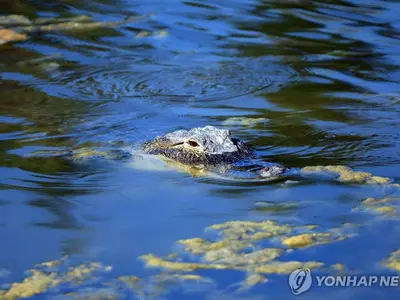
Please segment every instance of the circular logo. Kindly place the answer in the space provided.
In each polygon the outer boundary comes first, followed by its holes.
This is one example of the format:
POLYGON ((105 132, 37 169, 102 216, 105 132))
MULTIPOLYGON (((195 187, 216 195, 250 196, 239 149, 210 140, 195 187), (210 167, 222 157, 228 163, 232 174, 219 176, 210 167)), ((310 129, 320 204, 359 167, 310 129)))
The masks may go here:
POLYGON ((306 268, 302 268, 304 269, 298 269, 294 271, 290 274, 288 282, 293 294, 295 295, 299 295, 309 290, 312 284, 312 278, 310 269, 306 268))

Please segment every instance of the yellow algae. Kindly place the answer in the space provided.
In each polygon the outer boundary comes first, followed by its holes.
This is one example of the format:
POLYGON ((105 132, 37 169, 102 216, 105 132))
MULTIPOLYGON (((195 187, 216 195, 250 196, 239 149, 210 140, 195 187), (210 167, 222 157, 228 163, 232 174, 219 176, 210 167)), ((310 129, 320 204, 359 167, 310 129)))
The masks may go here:
POLYGON ((104 288, 92 289, 88 288, 86 289, 80 290, 77 292, 73 292, 65 294, 65 296, 69 298, 66 299, 83 300, 114 300, 121 299, 121 295, 117 294, 118 293, 114 290, 108 288, 104 288))
POLYGON ((158 282, 174 282, 193 281, 197 282, 204 281, 211 281, 210 279, 196 274, 192 274, 166 273, 162 273, 152 279, 158 282))
POLYGON ((325 263, 313 261, 307 262, 291 261, 287 261, 289 262, 275 262, 255 267, 254 271, 258 273, 273 274, 287 274, 297 269, 306 268, 311 268, 309 269, 322 267, 325 263))
POLYGON ((260 283, 264 283, 268 281, 267 278, 262 275, 258 273, 253 273, 246 277, 245 282, 247 286, 252 286, 260 283))
POLYGON ((178 241, 183 247, 186 252, 198 256, 202 263, 185 261, 182 256, 167 259, 148 254, 141 257, 149 267, 159 267, 168 271, 179 272, 189 272, 201 269, 226 270, 225 269, 242 271, 251 274, 241 283, 244 287, 267 281, 262 274, 287 274, 299 268, 318 268, 324 265, 322 262, 312 261, 307 262, 293 261, 284 262, 277 260, 285 250, 280 248, 266 248, 258 249, 258 242, 262 239, 281 237, 282 243, 292 248, 304 247, 312 245, 337 241, 345 238, 341 228, 332 229, 328 232, 324 233, 305 233, 292 236, 286 236, 294 230, 313 230, 319 226, 313 225, 291 226, 283 224, 279 224, 270 220, 263 221, 229 221, 224 223, 211 225, 209 229, 219 230, 220 235, 220 239, 216 241, 212 241, 197 237, 178 241))
POLYGON ((80 283, 88 279, 95 271, 99 270, 108 271, 106 272, 111 271, 111 267, 109 266, 104 266, 100 263, 94 262, 92 262, 88 263, 79 265, 76 267, 70 267, 68 272, 66 273, 64 279, 63 277, 63 281, 76 282, 80 283))
POLYGON ((143 280, 142 279, 136 276, 128 275, 124 275, 126 276, 121 276, 116 279, 123 282, 128 286, 128 287, 133 289, 137 287, 139 282, 143 280))
POLYGON ((306 225, 305 228, 309 230, 317 229, 319 226, 314 224, 309 224, 311 225, 306 225))
POLYGON ((283 238, 282 241, 283 244, 289 247, 295 248, 308 246, 312 244, 313 244, 313 238, 312 234, 299 234, 301 235, 292 236, 287 238, 283 238))
POLYGON ((153 284, 149 286, 149 289, 146 289, 147 293, 146 295, 150 299, 158 299, 165 291, 170 289, 171 286, 178 284, 184 284, 189 282, 197 284, 198 283, 213 283, 213 280, 205 277, 194 274, 186 274, 166 272, 161 273, 152 277, 153 284))
POLYGON ((216 224, 209 227, 211 229, 221 230, 224 237, 228 239, 244 239, 256 241, 262 239, 269 238, 291 232, 293 228, 288 225, 280 225, 273 221, 268 220, 259 222, 251 221, 230 221, 220 224, 216 224))
POLYGON ((219 264, 207 264, 197 263, 179 262, 175 262, 169 261, 151 254, 147 254, 140 257, 142 259, 146 262, 147 266, 152 267, 159 267, 170 270, 179 271, 192 271, 198 269, 225 269, 229 268, 225 265, 219 264))
POLYGON ((130 275, 125 275, 117 278, 117 280, 118 280, 124 283, 127 287, 133 291, 135 291, 140 298, 142 298, 144 295, 144 283, 142 279, 136 276, 130 275))
POLYGON ((335 271, 340 274, 345 274, 347 272, 347 268, 344 264, 338 263, 331 265, 331 269, 335 271))
POLYGON ((400 198, 390 197, 386 197, 378 200, 375 198, 368 198, 363 201, 362 202, 363 205, 376 205, 390 203, 394 201, 400 201, 400 198))
POLYGON ((242 289, 244 288, 248 288, 254 286, 258 284, 266 283, 269 280, 261 274, 257 273, 250 273, 245 279, 242 284, 242 289))
POLYGON ((345 225, 341 228, 334 228, 326 232, 306 232, 316 229, 318 225, 310 225, 292 226, 268 220, 262 221, 229 221, 224 223, 211 225, 207 228, 219 231, 219 237, 216 241, 197 237, 178 241, 182 245, 185 252, 196 256, 201 262, 194 262, 185 260, 184 256, 162 258, 151 254, 147 254, 141 257, 148 267, 160 267, 168 272, 181 273, 207 269, 212 270, 233 270, 246 272, 249 274, 241 284, 243 288, 267 281, 263 274, 287 274, 299 268, 318 268, 324 266, 324 263, 315 261, 302 262, 298 261, 278 261, 279 257, 287 250, 280 248, 260 248, 259 242, 263 239, 280 238, 283 244, 290 247, 293 252, 297 248, 341 240, 347 237, 344 233, 345 225), (291 236, 287 236, 294 231, 302 233, 291 236))
POLYGON ((175 252, 168 254, 167 258, 170 259, 174 259, 179 257, 179 254, 175 252))
MULTIPOLYGON (((368 209, 384 215, 391 216, 396 216, 397 214, 397 209, 395 206, 389 205, 391 203, 395 201, 399 201, 400 199, 400 198, 386 197, 381 199, 372 198, 368 198, 364 200, 361 202, 361 206, 368 209)), ((358 208, 360 207, 356 208, 354 209, 360 209, 358 208)))
POLYGON ((381 206, 383 207, 378 207, 374 208, 375 211, 382 214, 386 215, 395 216, 397 214, 397 210, 396 207, 392 206, 381 206))
POLYGON ((216 263, 223 264, 229 267, 240 266, 246 267, 252 265, 269 262, 279 257, 283 251, 282 249, 272 248, 266 248, 248 253, 241 253, 230 251, 227 249, 222 249, 220 250, 207 252, 204 256, 206 261, 216 263))
MULTIPOLYGON (((56 272, 47 272, 37 269, 30 270, 31 275, 27 277, 21 282, 12 283, 10 289, 3 291, 2 299, 7 300, 14 300, 14 299, 31 297, 45 292, 50 289, 64 283, 80 283, 90 278, 91 275, 96 271, 108 271, 108 268, 99 263, 88 263, 86 264, 82 264, 76 267, 70 267, 66 273, 56 272)), ((62 265, 57 260, 38 264, 37 267, 53 267, 62 265)))
POLYGON ((330 230, 333 232, 323 233, 308 233, 282 238, 281 241, 283 244, 291 248, 299 248, 314 245, 324 244, 345 239, 347 237, 342 235, 339 229, 335 228, 330 230), (333 234, 335 231, 339 231, 335 235, 333 234))
POLYGON ((389 268, 400 272, 400 249, 398 249, 390 254, 388 259, 383 263, 385 266, 389 268))
POLYGON ((182 244, 187 252, 194 254, 202 254, 209 251, 213 250, 217 250, 222 248, 226 248, 228 246, 228 242, 224 240, 216 242, 210 242, 204 239, 200 238, 190 238, 192 239, 181 240, 177 242, 181 244, 182 244))
POLYGON ((378 203, 378 202, 379 201, 374 198, 370 198, 372 197, 368 198, 362 201, 362 204, 365 205, 374 205, 378 203))
POLYGON ((347 183, 370 184, 388 184, 392 181, 387 177, 374 176, 370 173, 366 172, 354 171, 350 168, 346 166, 340 165, 335 166, 333 165, 329 165, 327 166, 313 166, 305 167, 301 170, 304 172, 330 172, 335 173, 339 176, 338 179, 339 181, 347 183))
POLYGON ((39 268, 43 267, 48 268, 54 268, 59 266, 63 264, 66 258, 63 258, 59 260, 56 260, 44 262, 34 265, 34 267, 39 268))
POLYGON ((4 294, 2 298, 5 300, 12 300, 20 298, 25 298, 40 294, 55 286, 59 285, 61 282, 60 278, 58 278, 56 273, 51 273, 47 274, 43 272, 33 269, 30 276, 26 278, 20 283, 13 283, 9 289, 2 294, 4 294))
POLYGON ((206 253, 204 257, 209 263, 200 263, 178 262, 169 261, 160 257, 158 257, 152 254, 148 254, 141 257, 149 267, 160 267, 168 270, 177 271, 193 271, 199 269, 226 269, 247 270, 250 266, 254 266, 272 261, 281 255, 283 249, 267 248, 245 254, 243 253, 236 253, 232 252, 226 255, 218 254, 213 251, 206 253))

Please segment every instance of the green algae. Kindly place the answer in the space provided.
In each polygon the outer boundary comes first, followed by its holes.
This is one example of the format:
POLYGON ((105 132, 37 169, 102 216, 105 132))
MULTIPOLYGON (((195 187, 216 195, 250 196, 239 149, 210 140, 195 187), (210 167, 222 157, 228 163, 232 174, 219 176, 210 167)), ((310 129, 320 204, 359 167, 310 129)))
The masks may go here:
POLYGON ((298 209, 299 209, 299 205, 295 203, 275 203, 267 201, 258 201, 254 203, 254 207, 253 210, 259 212, 263 212, 271 214, 288 214, 298 209))
POLYGON ((78 160, 96 157, 101 157, 106 158, 108 157, 108 153, 106 151, 102 151, 91 149, 87 148, 89 149, 82 148, 84 149, 74 150, 72 154, 74 160, 78 160))
POLYGON ((386 267, 394 270, 400 272, 400 249, 398 249, 390 254, 387 260, 383 262, 383 265, 386 266, 386 267))
POLYGON ((303 173, 326 172, 333 173, 337 174, 338 180, 345 183, 362 184, 388 184, 392 181, 390 178, 386 177, 375 176, 370 173, 366 172, 354 171, 350 168, 346 166, 340 165, 334 166, 330 165, 328 166, 314 166, 304 167, 302 170, 303 173))
POLYGON ((241 117, 232 117, 227 119, 222 122, 222 125, 229 126, 253 126, 259 124, 267 123, 268 121, 268 119, 264 118, 259 118, 241 117))

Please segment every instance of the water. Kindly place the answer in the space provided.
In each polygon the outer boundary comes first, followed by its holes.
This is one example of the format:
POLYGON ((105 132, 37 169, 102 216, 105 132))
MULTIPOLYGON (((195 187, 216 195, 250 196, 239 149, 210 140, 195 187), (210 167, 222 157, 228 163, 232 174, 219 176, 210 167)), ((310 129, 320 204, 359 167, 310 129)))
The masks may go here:
MULTIPOLYGON (((147 253, 165 256, 176 248, 176 240, 206 236, 204 230, 207 226, 233 220, 272 220, 293 225, 316 224, 327 230, 345 223, 364 224, 353 237, 340 242, 297 250, 283 260, 322 261, 328 266, 340 262, 359 274, 396 274, 380 264, 390 253, 400 248, 398 217, 353 210, 366 197, 399 196, 399 189, 369 185, 339 184, 332 180, 317 180, 300 184, 238 182, 206 177, 196 177, 172 169, 165 172, 133 169, 128 162, 90 161, 86 163, 75 163, 56 155, 34 156, 37 151, 57 152, 74 148, 113 145, 129 146, 178 129, 209 125, 230 129, 235 136, 252 144, 260 158, 292 167, 341 164, 400 182, 400 113, 400 4, 396 1, 309 1, 305 0, 265 1, 22 1, 2 3, 4 14, 23 14, 31 18, 88 15, 99 21, 117 21, 135 15, 146 15, 142 20, 111 28, 79 32, 52 32, 34 35, 24 42, 0 46, 0 141, 1 145, 0 236, 0 270, 7 270, 7 276, 0 276, 0 284, 21 281, 33 265, 68 255, 72 261, 98 261, 114 267, 102 280, 106 282, 121 275, 136 275, 148 280, 159 273, 159 269, 147 268, 138 257, 147 253)), ((167 299, 250 299, 286 298, 293 297, 287 285, 287 275, 266 275, 271 281, 238 293, 234 285, 245 278, 244 272, 211 270, 196 272, 212 279, 215 284, 191 288, 170 288, 161 296, 167 299)), ((353 299, 384 297, 395 299, 399 292, 392 288, 314 288, 306 297, 345 297, 353 299)), ((51 299, 66 291, 53 289, 33 299, 51 299)))

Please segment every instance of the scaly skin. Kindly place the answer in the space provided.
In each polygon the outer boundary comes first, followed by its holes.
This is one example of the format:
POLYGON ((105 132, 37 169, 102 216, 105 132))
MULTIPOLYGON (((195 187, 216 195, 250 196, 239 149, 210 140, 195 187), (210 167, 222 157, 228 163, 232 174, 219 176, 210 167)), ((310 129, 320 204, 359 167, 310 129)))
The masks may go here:
POLYGON ((213 166, 223 164, 230 164, 253 155, 253 150, 245 144, 237 139, 233 138, 228 130, 219 129, 212 126, 207 126, 202 128, 194 128, 190 130, 179 130, 160 137, 156 137, 153 141, 145 142, 142 147, 143 151, 149 154, 160 155, 186 165, 195 166, 213 166))

